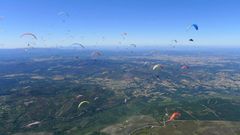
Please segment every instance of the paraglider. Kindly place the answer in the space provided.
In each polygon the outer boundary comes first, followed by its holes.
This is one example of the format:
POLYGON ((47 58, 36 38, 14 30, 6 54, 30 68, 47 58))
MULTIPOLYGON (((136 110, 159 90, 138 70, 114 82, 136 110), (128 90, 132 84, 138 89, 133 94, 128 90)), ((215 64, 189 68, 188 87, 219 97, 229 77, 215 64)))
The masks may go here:
POLYGON ((181 113, 177 112, 174 112, 169 118, 169 114, 167 113, 166 112, 162 119, 164 121, 160 121, 160 123, 162 123, 164 128, 165 126, 166 128, 166 125, 173 121, 177 118, 181 116, 181 113))
POLYGON ((192 24, 192 27, 196 28, 194 29, 196 30, 200 29, 199 28, 197 24, 192 24))
POLYGON ((78 108, 79 108, 84 104, 89 104, 91 102, 87 101, 83 101, 79 103, 78 108))
POLYGON ((180 67, 182 68, 180 69, 189 69, 190 67, 186 65, 184 65, 180 67))
POLYGON ((37 36, 35 34, 28 32, 26 33, 24 33, 19 37, 30 36, 37 40, 37 36))
POLYGON ((194 42, 194 39, 189 39, 190 42, 194 42))
POLYGON ((91 56, 94 57, 98 57, 102 55, 102 53, 98 51, 94 51, 96 52, 92 52, 91 56))
POLYGON ((161 64, 157 64, 153 66, 152 70, 163 69, 163 66, 161 64))
POLYGON ((167 121, 167 123, 173 121, 177 118, 181 116, 181 113, 178 112, 174 112, 167 121))
POLYGON ((178 42, 178 40, 172 40, 170 46, 171 44, 173 48, 175 48, 175 44, 179 43, 178 42))
POLYGON ((146 61, 142 64, 144 65, 145 65, 145 66, 149 64, 150 63, 146 61))
POLYGON ((177 40, 173 40, 174 43, 178 43, 178 41, 177 40))
POLYGON ((27 43, 27 47, 29 47, 33 48, 31 45, 37 44, 33 41, 34 40, 36 40, 38 39, 36 35, 30 32, 27 32, 20 35, 21 38, 26 37, 32 37, 30 38, 34 39, 32 40, 28 40, 27 43))
POLYGON ((126 36, 129 34, 126 32, 124 32, 123 35, 126 36))
POLYGON ((84 48, 86 47, 79 43, 73 43, 72 46, 79 46, 83 48, 84 48))
POLYGON ((63 11, 59 12, 58 11, 58 16, 64 16, 69 17, 69 14, 63 11))
MULTIPOLYGON (((194 30, 198 31, 199 30, 199 26, 197 24, 193 24, 190 26, 189 27, 187 30, 189 30, 193 28, 194 30)), ((187 41, 194 42, 194 39, 190 38, 192 39, 190 39, 187 41)))
POLYGON ((124 101, 125 105, 127 102, 127 98, 125 98, 124 101))
POLYGON ((36 121, 36 122, 31 123, 25 126, 28 128, 30 128, 35 125, 39 125, 41 122, 40 121, 36 121))
POLYGON ((121 34, 123 39, 125 40, 125 39, 128 34, 129 33, 125 32, 121 34))
POLYGON ((79 99, 84 96, 80 94, 76 96, 76 99, 79 99))
POLYGON ((95 101, 99 99, 99 97, 95 97, 94 100, 95 101))
POLYGON ((69 17, 69 14, 63 11, 60 12, 59 11, 57 15, 61 17, 62 19, 62 21, 63 23, 67 20, 65 19, 69 17))
POLYGON ((199 28, 197 24, 191 24, 193 25, 189 26, 188 30, 192 28, 194 28, 197 32, 199 29, 199 28))

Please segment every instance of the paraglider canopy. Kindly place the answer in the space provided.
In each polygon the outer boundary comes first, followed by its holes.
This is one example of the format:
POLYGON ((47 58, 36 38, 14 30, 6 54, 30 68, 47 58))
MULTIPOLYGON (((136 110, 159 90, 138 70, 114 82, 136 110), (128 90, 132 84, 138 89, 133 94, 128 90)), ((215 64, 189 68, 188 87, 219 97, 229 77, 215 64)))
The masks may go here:
POLYGON ((129 34, 126 32, 124 32, 123 35, 126 36, 129 34))
POLYGON ((163 66, 161 64, 157 64, 155 65, 154 65, 152 69, 155 70, 163 69, 163 66))
POLYGON ((94 51, 96 52, 92 52, 91 56, 93 57, 97 57, 102 55, 102 53, 98 51, 94 51))
POLYGON ((58 16, 64 16, 69 17, 69 14, 63 11, 59 12, 58 11, 58 16))
POLYGON ((84 48, 85 48, 82 44, 78 43, 73 43, 72 46, 78 46, 84 48))
POLYGON ((169 122, 173 121, 180 116, 181 116, 181 113, 177 112, 174 112, 170 117, 167 122, 169 122))
POLYGON ((42 122, 38 121, 34 121, 36 122, 31 123, 25 126, 28 128, 30 128, 35 125, 38 125, 42 122))
POLYGON ((91 102, 87 101, 83 101, 79 103, 78 108, 79 108, 84 104, 89 104, 91 102))
POLYGON ((177 40, 173 40, 174 43, 178 43, 178 41, 177 40))
POLYGON ((128 34, 129 33, 125 32, 121 34, 121 35, 123 39, 124 40, 125 40, 128 34))
POLYGON ((191 24, 187 30, 192 29, 190 28, 194 28, 197 32, 199 29, 199 28, 197 24, 192 24, 192 26, 191 24))
POLYGON ((197 24, 192 24, 192 27, 196 28, 195 29, 195 30, 199 30, 199 28, 197 24))
POLYGON ((175 44, 179 43, 178 42, 178 40, 172 40, 171 43, 172 47, 175 48, 175 44))
POLYGON ((194 39, 189 39, 190 42, 194 42, 194 39))
POLYGON ((180 67, 182 68, 180 69, 189 69, 190 67, 186 65, 184 65, 180 67))
POLYGON ((84 96, 80 94, 81 95, 77 95, 76 98, 77 99, 79 99, 84 96))
POLYGON ((35 34, 28 32, 24 33, 19 37, 30 36, 37 40, 37 36, 35 34))
POLYGON ((63 24, 69 16, 70 15, 66 12, 62 11, 60 13, 59 11, 57 15, 60 17, 61 17, 63 24))

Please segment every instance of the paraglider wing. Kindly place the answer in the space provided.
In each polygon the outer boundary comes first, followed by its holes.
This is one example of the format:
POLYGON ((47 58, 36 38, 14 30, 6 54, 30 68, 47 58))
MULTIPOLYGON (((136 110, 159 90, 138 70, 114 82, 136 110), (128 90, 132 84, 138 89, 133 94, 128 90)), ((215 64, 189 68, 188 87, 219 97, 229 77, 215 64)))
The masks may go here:
POLYGON ((185 65, 181 66, 181 69, 189 69, 189 66, 185 65))
POLYGON ((172 47, 175 48, 175 44, 179 43, 178 42, 178 40, 172 40, 171 43, 172 47))
POLYGON ((70 15, 66 12, 62 11, 60 13, 59 11, 57 15, 60 17, 61 17, 62 22, 65 22, 66 20, 69 16, 70 15))
POLYGON ((174 121, 177 117, 181 116, 181 113, 177 112, 174 112, 170 117, 167 122, 169 122, 174 121))
POLYGON ((127 103, 127 99, 125 97, 124 101, 125 105, 127 103))
POLYGON ((153 71, 154 70, 158 68, 158 65, 154 65, 153 67, 153 71))
POLYGON ((92 53, 91 56, 93 57, 97 57, 102 55, 102 53, 98 51, 96 51, 92 53))
POLYGON ((157 65, 154 65, 152 69, 155 70, 164 68, 163 67, 163 66, 159 64, 155 64, 157 65))
POLYGON ((192 28, 194 28, 197 32, 199 29, 199 28, 197 24, 193 24, 188 27, 187 31, 191 29, 192 28))
POLYGON ((192 27, 196 28, 195 29, 195 30, 199 30, 199 28, 197 24, 192 24, 192 27))
POLYGON ((79 43, 73 43, 72 46, 79 46, 83 48, 84 48, 86 47, 79 43))
POLYGON ((193 39, 189 39, 189 41, 194 42, 194 40, 193 39))
POLYGON ((124 32, 123 35, 126 36, 129 34, 126 32, 124 32))
POLYGON ((25 126, 28 128, 31 128, 32 126, 37 125, 41 123, 40 121, 36 121, 36 122, 31 123, 25 126))
POLYGON ((128 34, 128 33, 125 32, 121 34, 122 38, 125 40, 128 34))
POLYGON ((77 95, 76 98, 77 99, 79 99, 84 96, 80 94, 81 95, 77 95))
POLYGON ((176 43, 178 43, 178 41, 176 40, 172 40, 176 43))
POLYGON ((84 104, 89 104, 91 102, 87 101, 83 101, 79 103, 78 108, 79 108, 84 104))
POLYGON ((58 11, 58 16, 65 16, 69 17, 69 14, 63 11, 59 12, 58 11))
POLYGON ((27 36, 31 36, 35 39, 37 40, 37 36, 35 34, 28 32, 26 33, 24 33, 20 36, 22 37, 27 36))

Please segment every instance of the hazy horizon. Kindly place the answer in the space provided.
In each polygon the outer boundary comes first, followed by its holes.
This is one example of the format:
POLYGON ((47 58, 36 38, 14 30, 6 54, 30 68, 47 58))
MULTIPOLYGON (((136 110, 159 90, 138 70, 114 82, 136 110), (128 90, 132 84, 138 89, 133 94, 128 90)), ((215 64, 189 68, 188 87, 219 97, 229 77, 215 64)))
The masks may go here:
POLYGON ((65 0, 61 1, 55 0, 48 1, 48 0, 37 1, 33 0, 25 0, 21 1, 15 0, 2 0, 0 7, 0 48, 25 48, 29 43, 33 47, 39 48, 44 47, 66 46, 76 42, 80 43, 87 46, 126 46, 130 44, 135 44, 138 46, 153 46, 151 45, 166 46, 172 44, 172 40, 179 40, 175 46, 187 45, 192 46, 208 46, 212 47, 227 46, 240 46, 240 27, 238 24, 240 23, 239 14, 240 10, 238 6, 240 2, 236 0, 225 1, 223 0, 215 0, 211 1, 205 0, 186 0, 182 1, 174 0, 163 1, 153 0, 145 0, 141 1, 133 0, 124 1, 92 0, 65 0), (21 38, 21 35, 27 32, 33 33, 37 36, 37 40, 27 37, 21 38), (191 29, 187 30, 191 24, 199 24, 199 30, 195 31, 191 29), (194 42, 189 42, 190 37, 194 39, 194 42))

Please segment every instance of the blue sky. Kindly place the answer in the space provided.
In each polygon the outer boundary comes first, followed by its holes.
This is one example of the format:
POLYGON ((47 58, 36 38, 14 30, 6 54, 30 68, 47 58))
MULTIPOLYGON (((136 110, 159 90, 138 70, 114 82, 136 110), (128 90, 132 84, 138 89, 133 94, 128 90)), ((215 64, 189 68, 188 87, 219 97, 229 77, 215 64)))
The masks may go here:
POLYGON ((240 0, 0 0, 0 32, 0 47, 26 47, 26 43, 30 43, 37 47, 47 47, 59 45, 68 45, 72 43, 77 42, 87 45, 94 45, 98 46, 105 45, 119 45, 119 41, 123 45, 134 44, 146 46, 155 45, 163 46, 171 44, 171 40, 177 39, 181 45, 195 44, 201 46, 236 46, 240 45, 240 0), (20 38, 20 35, 25 32, 32 32, 39 38, 36 41, 28 37, 20 38), (199 24, 200 30, 197 32, 193 30, 187 31, 187 27, 193 23, 199 24), (121 35, 124 32, 129 33, 124 41, 121 35), (188 38, 194 38, 196 43, 189 43, 188 38), (58 15, 57 14, 63 11, 70 16, 58 15))

